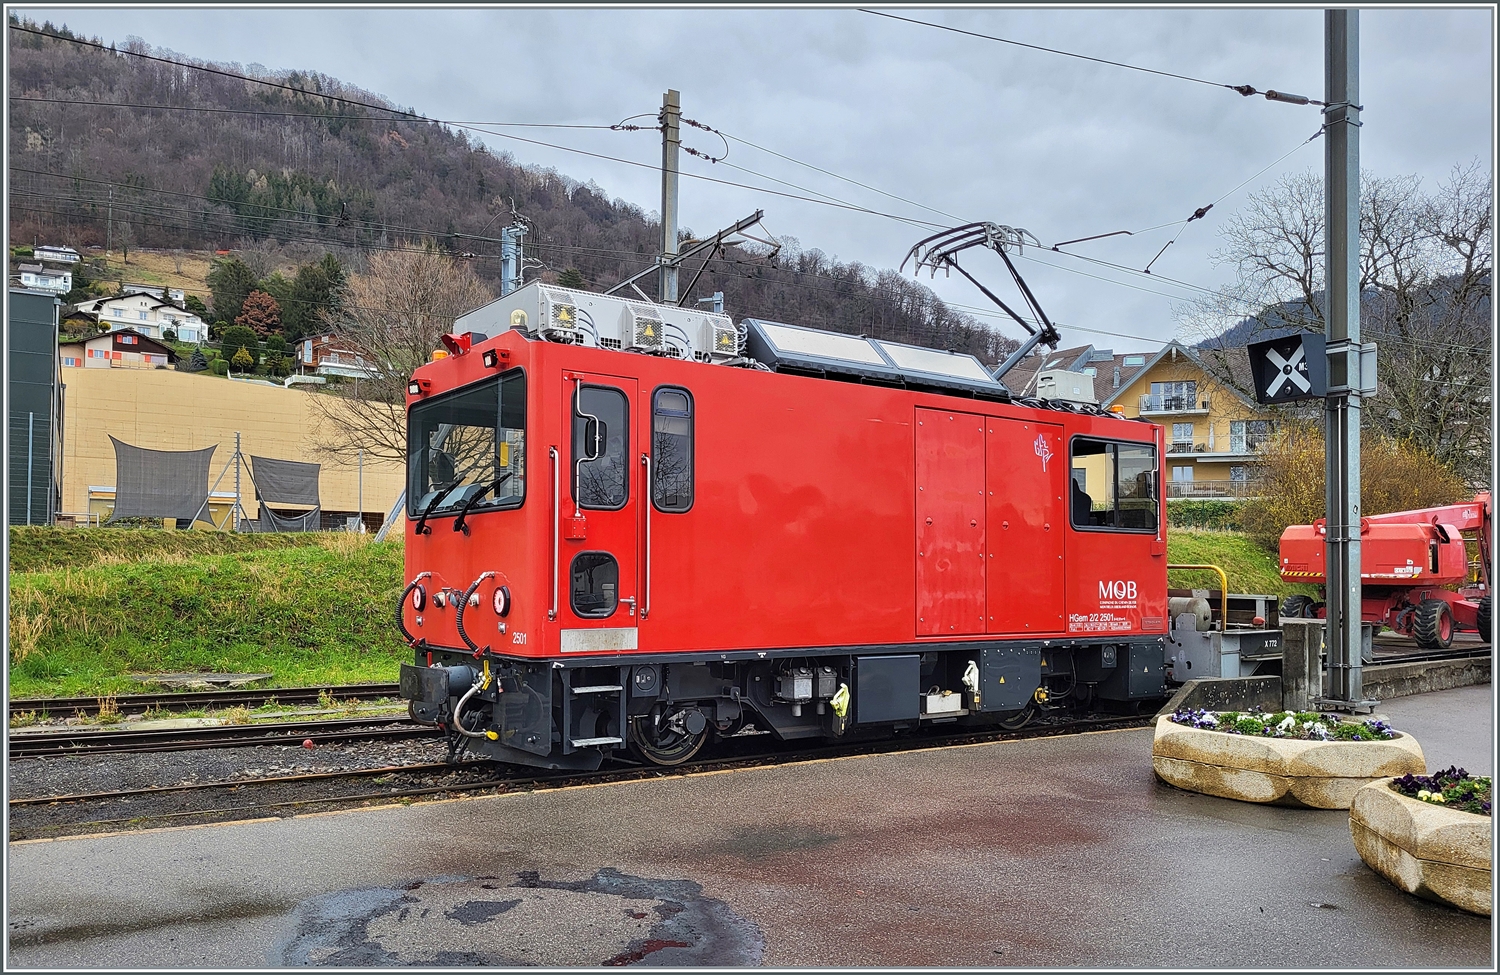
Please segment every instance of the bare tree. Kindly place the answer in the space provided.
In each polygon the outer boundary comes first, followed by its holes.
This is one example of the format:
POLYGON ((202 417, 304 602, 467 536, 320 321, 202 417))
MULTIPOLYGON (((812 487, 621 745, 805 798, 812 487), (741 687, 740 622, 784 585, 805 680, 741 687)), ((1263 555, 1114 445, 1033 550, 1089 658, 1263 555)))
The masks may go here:
POLYGON ((407 454, 405 408, 406 387, 412 373, 441 346, 441 335, 452 330, 457 317, 491 300, 492 294, 467 266, 428 246, 419 251, 399 251, 371 254, 367 273, 351 275, 339 314, 324 321, 329 330, 364 357, 377 374, 314 399, 322 416, 318 434, 323 450, 342 458, 351 458, 361 449, 371 456, 403 461, 407 454))
MULTIPOLYGON (((1490 451, 1490 318, 1492 259, 1491 185, 1487 170, 1476 163, 1455 169, 1434 192, 1424 193, 1419 178, 1362 176, 1360 270, 1362 340, 1379 344, 1379 392, 1361 413, 1366 426, 1428 451, 1475 486, 1487 481, 1490 451)), ((1224 245, 1215 255, 1216 264, 1236 269, 1236 281, 1178 311, 1183 330, 1205 338, 1205 358, 1221 381, 1247 391, 1248 375, 1231 370, 1232 358, 1221 353, 1287 328, 1324 331, 1324 208, 1322 179, 1308 173, 1284 177, 1263 193, 1257 193, 1219 232, 1224 245)), ((1287 411, 1308 414, 1308 407, 1287 411)))

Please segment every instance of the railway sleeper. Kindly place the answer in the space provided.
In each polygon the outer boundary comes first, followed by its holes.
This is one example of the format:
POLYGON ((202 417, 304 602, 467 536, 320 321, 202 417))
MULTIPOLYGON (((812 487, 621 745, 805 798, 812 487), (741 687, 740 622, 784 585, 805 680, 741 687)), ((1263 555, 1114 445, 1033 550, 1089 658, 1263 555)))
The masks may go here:
POLYGON ((441 727, 449 736, 451 762, 467 753, 505 763, 553 769, 594 770, 615 753, 626 752, 654 765, 673 766, 691 760, 713 740, 768 733, 779 740, 880 738, 906 732, 926 724, 1017 728, 1044 714, 1098 710, 1130 711, 1166 695, 1163 643, 1157 637, 1117 643, 987 642, 851 650, 781 651, 597 658, 562 662, 424 648, 401 671, 401 692, 415 721, 441 727))

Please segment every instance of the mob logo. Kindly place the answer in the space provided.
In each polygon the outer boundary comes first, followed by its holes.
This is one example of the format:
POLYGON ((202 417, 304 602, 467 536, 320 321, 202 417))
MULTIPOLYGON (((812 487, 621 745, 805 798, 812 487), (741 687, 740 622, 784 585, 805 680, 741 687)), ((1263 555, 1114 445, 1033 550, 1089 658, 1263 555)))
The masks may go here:
POLYGON ((1137 585, 1135 581, 1119 580, 1099 581, 1099 599, 1104 600, 1133 600, 1137 598, 1137 585))

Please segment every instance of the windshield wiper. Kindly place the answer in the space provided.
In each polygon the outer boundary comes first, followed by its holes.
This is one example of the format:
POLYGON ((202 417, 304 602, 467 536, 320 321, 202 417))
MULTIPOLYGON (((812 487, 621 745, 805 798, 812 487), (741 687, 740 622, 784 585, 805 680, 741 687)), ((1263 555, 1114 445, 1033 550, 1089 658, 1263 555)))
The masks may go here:
POLYGON ((503 483, 512 476, 513 472, 507 471, 502 473, 483 489, 469 498, 462 507, 453 525, 453 531, 461 531, 467 536, 471 533, 466 521, 466 516, 470 509, 483 497, 499 487, 503 483))
POLYGON ((419 519, 416 526, 416 534, 431 534, 431 529, 427 527, 426 522, 437 506, 444 498, 461 484, 461 480, 457 480, 438 493, 426 507, 419 519))

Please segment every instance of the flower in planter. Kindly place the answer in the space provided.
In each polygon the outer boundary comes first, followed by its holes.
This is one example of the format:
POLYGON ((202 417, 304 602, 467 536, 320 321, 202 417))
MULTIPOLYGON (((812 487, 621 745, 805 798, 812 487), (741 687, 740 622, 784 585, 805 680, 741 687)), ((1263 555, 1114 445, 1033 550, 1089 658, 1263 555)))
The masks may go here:
POLYGON ((1379 741, 1394 739, 1398 734, 1382 720, 1342 721, 1339 715, 1284 711, 1269 713, 1257 708, 1244 712, 1232 711, 1217 713, 1200 709, 1180 708, 1170 717, 1173 722, 1204 730, 1213 730, 1229 734, 1304 740, 1379 741))
POLYGON ((1451 767, 1428 776, 1405 775, 1393 780, 1390 787, 1396 792, 1421 801, 1448 806, 1457 810, 1487 816, 1491 815, 1492 781, 1490 777, 1473 777, 1463 768, 1451 767))

